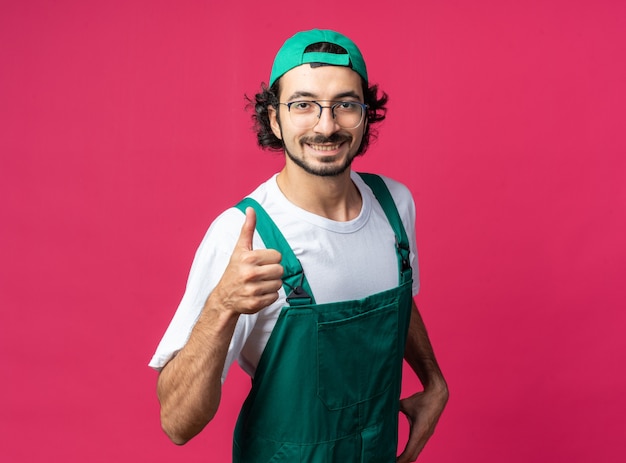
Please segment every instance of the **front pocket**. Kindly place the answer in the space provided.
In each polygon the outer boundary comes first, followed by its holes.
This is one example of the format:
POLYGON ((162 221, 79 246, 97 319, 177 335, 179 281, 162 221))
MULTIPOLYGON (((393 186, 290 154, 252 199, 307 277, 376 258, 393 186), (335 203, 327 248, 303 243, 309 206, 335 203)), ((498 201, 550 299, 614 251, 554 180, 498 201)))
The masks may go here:
POLYGON ((398 319, 397 304, 392 303, 346 319, 317 323, 318 395, 328 409, 336 410, 352 406, 369 400, 385 392, 394 381, 394 365, 398 357, 398 319))

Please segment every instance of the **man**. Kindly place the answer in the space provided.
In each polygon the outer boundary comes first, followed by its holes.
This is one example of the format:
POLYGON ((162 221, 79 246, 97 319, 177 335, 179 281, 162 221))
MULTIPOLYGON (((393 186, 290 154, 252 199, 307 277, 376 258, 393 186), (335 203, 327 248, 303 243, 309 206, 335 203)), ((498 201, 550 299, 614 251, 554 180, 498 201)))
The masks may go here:
POLYGON ((217 412, 224 375, 235 358, 253 379, 252 390, 244 403, 235 432, 232 460, 236 462, 396 462, 398 411, 409 417, 410 437, 397 462, 414 461, 432 434, 449 395, 413 298, 419 289, 414 235, 415 205, 406 187, 390 179, 356 174, 350 169, 354 157, 364 152, 370 138, 370 125, 384 118, 385 95, 378 99, 376 86, 369 86, 366 66, 360 51, 350 39, 333 31, 312 30, 298 33, 285 42, 275 58, 269 83, 256 97, 256 121, 260 146, 285 153, 285 167, 236 207, 226 211, 213 222, 197 252, 183 299, 150 364, 160 371, 157 387, 163 428, 174 443, 183 444, 201 431, 217 412), (401 373, 403 356, 421 380, 424 390, 400 401, 401 373))

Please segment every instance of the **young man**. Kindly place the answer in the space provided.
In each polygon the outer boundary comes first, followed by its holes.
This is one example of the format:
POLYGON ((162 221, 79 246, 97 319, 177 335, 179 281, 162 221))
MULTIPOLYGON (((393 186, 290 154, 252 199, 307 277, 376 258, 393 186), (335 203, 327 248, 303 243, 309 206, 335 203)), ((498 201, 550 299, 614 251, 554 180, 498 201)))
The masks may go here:
POLYGON ((419 289, 414 234, 415 209, 409 190, 391 179, 353 173, 351 161, 366 150, 370 135, 370 125, 384 118, 385 95, 378 99, 376 86, 369 87, 365 60, 352 40, 334 31, 311 30, 299 33, 287 40, 276 56, 268 85, 256 97, 256 121, 260 146, 285 152, 285 168, 260 186, 235 208, 228 209, 213 222, 197 252, 183 299, 150 364, 159 371, 158 388, 163 428, 174 443, 183 444, 201 431, 217 412, 225 373, 235 358, 253 379, 252 389, 244 404, 235 430, 233 457, 234 462, 396 462, 398 411, 407 415, 411 426, 409 440, 397 462, 414 461, 432 434, 449 395, 413 298, 419 289), (421 380, 424 390, 400 401, 401 373, 403 356, 421 380))

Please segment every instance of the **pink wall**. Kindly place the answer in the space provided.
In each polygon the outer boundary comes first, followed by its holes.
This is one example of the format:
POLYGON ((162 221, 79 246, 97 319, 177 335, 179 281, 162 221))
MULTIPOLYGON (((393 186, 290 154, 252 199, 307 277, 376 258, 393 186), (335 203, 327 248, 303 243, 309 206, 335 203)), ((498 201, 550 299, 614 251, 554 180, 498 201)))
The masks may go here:
POLYGON ((626 3, 620 0, 572 1, 408 1, 362 7, 368 2, 232 2, 102 1, 2 1, 0 16, 0 342, 3 374, 0 384, 0 460, 8 462, 229 462, 231 430, 247 381, 235 371, 218 417, 200 437, 180 449, 169 443, 159 428, 154 373, 146 365, 178 302, 195 248, 213 217, 279 168, 281 158, 257 151, 242 97, 268 78, 272 56, 284 39, 300 28, 338 28, 360 43, 373 77, 391 96, 389 113, 378 141, 356 167, 393 176, 410 186, 416 199, 423 290, 418 299, 452 391, 450 405, 420 462, 480 462, 623 462, 626 421, 626 344, 623 333, 626 320, 626 138, 624 134, 626 99, 626 3))

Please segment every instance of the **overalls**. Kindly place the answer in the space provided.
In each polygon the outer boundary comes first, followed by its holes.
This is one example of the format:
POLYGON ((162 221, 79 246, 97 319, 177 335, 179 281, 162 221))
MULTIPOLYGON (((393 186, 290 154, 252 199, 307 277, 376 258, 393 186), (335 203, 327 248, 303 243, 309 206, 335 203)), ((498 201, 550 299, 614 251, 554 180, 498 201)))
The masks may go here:
POLYGON ((403 356, 412 303, 412 273, 409 261, 409 248, 407 236, 390 193, 380 177, 369 174, 360 174, 374 192, 396 235, 400 286, 362 299, 317 305, 301 266, 282 234, 261 206, 251 198, 246 198, 236 206, 243 211, 248 207, 254 207, 257 214, 257 229, 266 246, 282 252, 283 286, 288 297, 259 361, 249 394, 243 406, 235 429, 233 451, 233 463, 393 463, 396 459, 399 405, 403 356))

